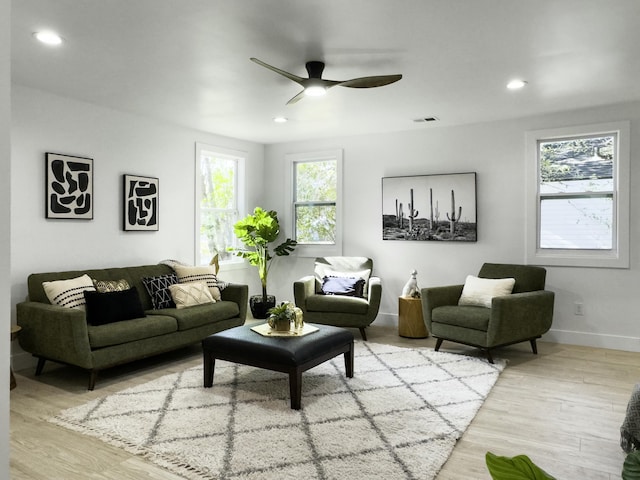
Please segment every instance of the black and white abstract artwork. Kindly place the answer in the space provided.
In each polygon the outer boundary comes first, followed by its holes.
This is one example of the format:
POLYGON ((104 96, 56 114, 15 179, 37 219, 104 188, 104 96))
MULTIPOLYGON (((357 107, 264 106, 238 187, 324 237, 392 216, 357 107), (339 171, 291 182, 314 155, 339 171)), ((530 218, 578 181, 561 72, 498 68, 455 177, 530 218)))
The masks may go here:
POLYGON ((155 231, 159 230, 158 216, 159 192, 159 182, 158 178, 131 175, 123 175, 124 182, 124 231, 155 231))
POLYGON ((93 159, 47 152, 45 164, 46 171, 45 204, 46 218, 53 219, 74 219, 93 220, 93 159))

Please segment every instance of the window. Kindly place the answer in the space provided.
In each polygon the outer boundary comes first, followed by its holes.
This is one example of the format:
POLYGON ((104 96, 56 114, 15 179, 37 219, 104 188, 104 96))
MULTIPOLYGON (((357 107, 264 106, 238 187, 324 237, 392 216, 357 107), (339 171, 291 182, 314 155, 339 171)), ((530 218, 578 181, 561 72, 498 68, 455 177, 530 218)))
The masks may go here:
POLYGON ((555 265, 628 268, 629 220, 629 122, 616 123, 531 132, 527 134, 528 164, 527 258, 529 263, 555 265))
POLYGON ((198 143, 196 149, 196 264, 205 265, 209 263, 215 254, 219 253, 219 260, 222 265, 243 264, 242 259, 227 251, 228 247, 238 247, 236 237, 233 230, 233 226, 240 218, 240 213, 244 211, 243 199, 244 195, 244 164, 246 155, 242 152, 233 151, 198 143))
POLYGON ((295 254, 302 256, 318 256, 341 255, 342 249, 341 206, 341 185, 342 153, 341 149, 333 151, 288 155, 287 158, 290 163, 291 181, 291 210, 288 224, 291 232, 291 238, 298 242, 295 254))

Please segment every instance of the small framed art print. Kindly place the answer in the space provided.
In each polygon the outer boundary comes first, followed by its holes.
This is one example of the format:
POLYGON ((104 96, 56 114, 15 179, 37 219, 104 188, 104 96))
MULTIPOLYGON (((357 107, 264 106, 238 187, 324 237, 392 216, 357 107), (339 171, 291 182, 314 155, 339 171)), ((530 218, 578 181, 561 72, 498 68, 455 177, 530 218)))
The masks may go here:
POLYGON ((45 205, 46 219, 72 219, 93 220, 93 159, 47 152, 45 162, 46 171, 45 176, 46 181, 45 192, 45 205))
POLYGON ((124 220, 123 230, 128 231, 155 231, 159 230, 158 216, 159 210, 159 182, 158 178, 124 174, 123 176, 124 208, 123 216, 124 220))

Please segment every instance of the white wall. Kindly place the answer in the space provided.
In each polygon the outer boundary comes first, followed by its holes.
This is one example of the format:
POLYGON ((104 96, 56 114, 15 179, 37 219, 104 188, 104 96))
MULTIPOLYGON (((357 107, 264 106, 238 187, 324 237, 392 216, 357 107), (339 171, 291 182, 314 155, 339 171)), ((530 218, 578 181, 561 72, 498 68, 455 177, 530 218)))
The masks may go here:
MULTIPOLYGON (((247 205, 257 205, 262 194, 264 149, 262 145, 183 128, 14 85, 12 91, 12 127, 11 132, 12 176, 11 243, 12 247, 11 292, 12 306, 26 297, 26 280, 29 273, 101 267, 152 264, 168 258, 194 262, 194 219, 195 141, 247 152, 247 205), (45 151, 94 158, 94 219, 90 221, 45 219, 44 178, 45 151), (121 192, 122 177, 124 173, 159 177, 159 232, 126 232, 122 231, 121 192)), ((224 280, 246 283, 247 269, 225 273, 224 280)), ((21 363, 27 355, 13 358, 21 363)))
MULTIPOLYGON (((285 155, 334 148, 344 148, 345 229, 343 255, 367 255, 374 258, 374 271, 383 280, 383 299, 378 322, 394 322, 397 314, 397 298, 412 269, 417 269, 419 286, 423 287, 463 282, 467 274, 476 274, 484 261, 524 263, 525 248, 525 131, 530 130, 631 119, 631 269, 610 269, 547 267, 547 288, 556 292, 554 324, 546 340, 640 351, 640 332, 637 327, 640 315, 632 300, 637 294, 640 277, 637 246, 640 239, 640 223, 637 212, 640 196, 640 102, 517 120, 444 128, 427 127, 421 132, 408 132, 273 145, 267 146, 265 151, 267 183, 265 202, 269 207, 283 212, 288 206, 282 193, 285 189, 285 155), (471 243, 382 241, 381 221, 381 178, 388 176, 452 173, 477 171, 478 242, 471 243), (572 311, 575 300, 584 303, 584 316, 575 316, 572 311)), ((270 275, 270 292, 280 300, 293 299, 292 281, 313 271, 313 258, 279 258, 270 275)))
POLYGON ((10 129, 11 119, 10 96, 10 0, 0 0, 0 176, 0 241, 0 321, 0 471, 0 478, 9 478, 9 374, 10 350, 9 346, 10 308, 9 298, 10 288, 10 195, 10 129))

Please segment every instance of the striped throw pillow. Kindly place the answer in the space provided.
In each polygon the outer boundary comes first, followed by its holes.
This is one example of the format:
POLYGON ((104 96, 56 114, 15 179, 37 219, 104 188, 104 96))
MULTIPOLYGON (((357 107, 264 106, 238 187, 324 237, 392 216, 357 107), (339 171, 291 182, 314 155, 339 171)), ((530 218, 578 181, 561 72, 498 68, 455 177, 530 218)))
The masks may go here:
POLYGON ((72 279, 43 282, 43 288, 47 297, 51 304, 69 308, 76 308, 84 310, 85 306, 84 290, 95 291, 92 279, 86 274, 83 275, 72 279))

